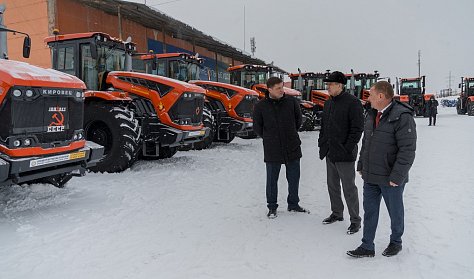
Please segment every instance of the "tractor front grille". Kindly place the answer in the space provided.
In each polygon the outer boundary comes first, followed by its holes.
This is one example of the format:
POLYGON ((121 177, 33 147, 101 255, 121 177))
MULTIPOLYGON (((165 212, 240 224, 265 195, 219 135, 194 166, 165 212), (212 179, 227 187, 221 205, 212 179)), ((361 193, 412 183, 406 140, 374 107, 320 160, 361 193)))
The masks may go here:
POLYGON ((202 120, 204 101, 204 94, 191 92, 184 92, 180 97, 173 105, 168 112, 170 117, 173 122, 179 125, 187 125, 198 126, 202 124, 202 120))
POLYGON ((246 95, 242 101, 236 106, 235 110, 237 114, 241 117, 248 118, 252 118, 253 116, 253 111, 254 107, 258 100, 257 96, 250 95, 246 95))
MULTIPOLYGON (((13 88, 8 94, 0 108, 0 138, 5 139, 11 136, 31 136, 36 138, 39 144, 45 144, 54 143, 61 146, 61 142, 70 141, 73 137, 75 131, 82 130, 83 122, 83 90, 58 89, 28 88, 35 93, 31 98, 24 95, 17 97, 12 94, 13 88), (48 94, 48 90, 54 92, 61 90, 70 93, 64 94, 48 94), (75 97, 77 93, 81 97, 75 97)), ((21 90, 25 92, 26 88, 21 90)))

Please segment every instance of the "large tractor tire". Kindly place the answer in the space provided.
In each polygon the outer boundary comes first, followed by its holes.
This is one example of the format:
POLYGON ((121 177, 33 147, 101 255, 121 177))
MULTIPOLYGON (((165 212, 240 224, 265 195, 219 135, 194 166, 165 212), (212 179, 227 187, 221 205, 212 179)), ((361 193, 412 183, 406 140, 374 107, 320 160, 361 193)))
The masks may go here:
POLYGON ((210 109, 205 106, 203 108, 203 123, 204 127, 206 127, 210 129, 209 136, 207 137, 202 141, 194 143, 194 149, 199 150, 206 149, 210 147, 211 146, 214 139, 216 133, 216 129, 215 120, 210 109))
POLYGON ((466 108, 468 116, 474 116, 474 106, 473 102, 468 102, 466 106, 466 108))
POLYGON ((313 111, 305 109, 306 110, 302 110, 303 117, 304 115, 305 117, 305 121, 301 126, 299 129, 299 131, 313 131, 315 130, 317 125, 317 121, 315 113, 313 113, 313 111))
POLYGON ((120 172, 130 167, 136 159, 139 151, 141 128, 133 112, 123 105, 103 102, 91 102, 85 104, 85 110, 84 123, 86 139, 97 143, 104 146, 104 157, 95 166, 89 169, 95 172, 120 172))

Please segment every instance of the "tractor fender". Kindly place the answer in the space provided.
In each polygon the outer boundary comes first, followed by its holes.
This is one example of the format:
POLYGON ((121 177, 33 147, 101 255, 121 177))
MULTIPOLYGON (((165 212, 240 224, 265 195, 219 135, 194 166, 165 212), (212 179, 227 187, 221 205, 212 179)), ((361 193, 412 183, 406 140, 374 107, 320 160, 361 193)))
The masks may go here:
POLYGON ((474 102, 474 96, 469 96, 467 99, 469 100, 467 101, 474 102))
POLYGON ((429 101, 432 96, 434 96, 434 94, 425 94, 424 96, 424 100, 427 101, 429 101))
POLYGON ((128 95, 128 93, 121 91, 86 91, 85 94, 85 98, 93 98, 100 99, 108 101, 132 101, 132 100, 128 95))

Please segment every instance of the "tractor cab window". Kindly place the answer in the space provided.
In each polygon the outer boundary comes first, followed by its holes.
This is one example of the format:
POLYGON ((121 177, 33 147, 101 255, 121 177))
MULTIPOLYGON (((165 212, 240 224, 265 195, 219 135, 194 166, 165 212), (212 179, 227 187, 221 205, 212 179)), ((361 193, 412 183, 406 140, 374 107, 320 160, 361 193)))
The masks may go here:
POLYGON ((124 70, 125 66, 125 56, 126 54, 124 50, 118 49, 114 46, 98 45, 97 50, 98 58, 93 60, 91 53, 91 49, 89 44, 83 44, 81 47, 81 78, 86 84, 88 89, 95 90, 99 90, 104 78, 105 78, 104 73, 112 71, 117 71, 124 70))
POLYGON ((118 49, 114 46, 98 45, 98 68, 99 72, 108 71, 119 71, 124 70, 125 66, 125 58, 126 54, 124 50, 118 49))
POLYGON ((411 89, 415 89, 420 88, 420 82, 418 81, 406 81, 402 82, 401 86, 404 90, 406 88, 411 89))
POLYGON ((59 47, 57 51, 58 51, 57 56, 57 70, 68 74, 75 75, 74 60, 74 47, 72 46, 67 46, 65 47, 59 47))
POLYGON ((156 63, 156 70, 153 70, 153 59, 147 59, 149 60, 145 60, 145 72, 149 74, 157 75, 162 76, 166 76, 166 61, 164 60, 157 60, 156 63))
POLYGON ((81 79, 85 82, 88 89, 97 90, 98 90, 98 78, 97 61, 93 59, 92 58, 91 53, 90 46, 91 45, 87 44, 85 45, 81 45, 81 55, 82 53, 81 60, 82 69, 81 74, 81 79))
POLYGON ((296 79, 292 79, 292 84, 291 88, 294 89, 299 90, 303 90, 305 87, 305 80, 303 79, 294 78, 296 79))
POLYGON ((370 90, 370 89, 372 86, 372 85, 376 83, 376 78, 368 78, 367 77, 366 82, 364 86, 365 89, 370 90))
POLYGON ((363 89, 363 83, 362 79, 358 78, 352 78, 354 79, 348 78, 347 81, 346 86, 346 90, 350 91, 348 90, 354 89, 354 95, 359 98, 361 97, 362 87, 363 89))
POLYGON ((172 60, 174 61, 170 61, 169 68, 170 78, 176 79, 181 81, 198 80, 199 80, 199 71, 200 69, 198 64, 187 62, 180 60, 172 60))
POLYGON ((243 87, 250 88, 254 85, 259 84, 265 84, 268 79, 268 72, 252 71, 243 71, 241 77, 241 83, 243 87))
POLYGON ((325 90, 326 88, 326 84, 323 80, 325 79, 323 78, 315 78, 314 83, 315 83, 314 88, 314 89, 319 90, 325 90))

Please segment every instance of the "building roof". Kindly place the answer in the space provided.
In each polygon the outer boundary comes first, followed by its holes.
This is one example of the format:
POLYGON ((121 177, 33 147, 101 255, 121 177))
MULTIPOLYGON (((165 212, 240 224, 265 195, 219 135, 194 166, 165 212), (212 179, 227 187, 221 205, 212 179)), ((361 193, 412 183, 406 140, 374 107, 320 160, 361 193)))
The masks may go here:
MULTIPOLYGON (((144 4, 118 0, 74 0, 80 3, 103 11, 109 14, 118 15, 118 7, 120 7, 122 17, 140 24, 146 27, 160 31, 164 28, 166 32, 170 32, 176 38, 188 41, 196 45, 218 53, 225 56, 245 63, 252 64, 269 65, 264 61, 246 54, 245 52, 215 38, 185 23, 175 19, 159 11, 144 4)), ((275 66, 272 66, 284 72, 285 71, 275 66)))

